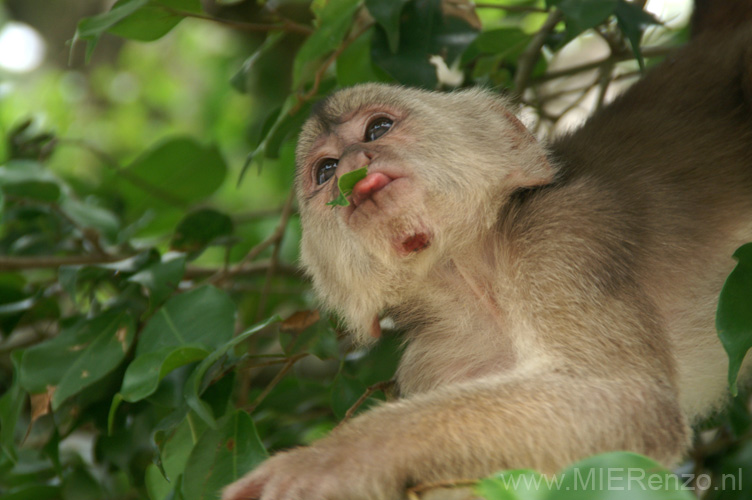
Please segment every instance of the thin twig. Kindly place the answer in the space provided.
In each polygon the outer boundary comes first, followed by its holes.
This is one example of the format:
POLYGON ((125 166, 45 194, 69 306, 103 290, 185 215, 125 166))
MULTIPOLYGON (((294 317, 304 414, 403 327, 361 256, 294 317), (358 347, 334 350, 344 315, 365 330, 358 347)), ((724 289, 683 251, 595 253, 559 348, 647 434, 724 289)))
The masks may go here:
MULTIPOLYGON (((233 276, 250 276, 265 273, 271 265, 270 260, 267 259, 245 264, 242 269, 233 271, 233 276)), ((184 275, 185 279, 198 279, 210 277, 227 271, 224 269, 219 269, 212 267, 192 266, 188 266, 184 275)), ((293 265, 277 262, 275 266, 276 271, 286 275, 301 277, 302 279, 303 273, 299 268, 293 265)))
POLYGON ((454 480, 447 480, 429 483, 422 483, 407 489, 408 498, 413 499, 413 498, 418 499, 420 498, 419 494, 429 490, 440 488, 449 488, 468 487, 476 485, 479 480, 467 479, 458 479, 454 480))
POLYGON ((302 108, 303 104, 317 95, 321 82, 326 71, 336 60, 347 47, 364 34, 375 24, 371 22, 365 24, 358 32, 344 41, 332 53, 319 67, 314 75, 314 81, 310 90, 304 94, 298 96, 298 102, 289 112, 290 115, 294 115, 302 108))
MULTIPOLYGON (((615 63, 624 61, 634 59, 634 56, 629 54, 620 54, 618 55, 612 55, 606 58, 596 61, 556 71, 547 72, 547 73, 529 81, 536 84, 592 70, 597 69, 608 63, 615 63)), ((664 56, 674 51, 677 47, 664 46, 662 47, 652 47, 642 48, 641 51, 644 57, 657 57, 664 56)))
POLYGON ((532 6, 512 5, 506 5, 483 3, 473 3, 474 7, 477 9, 495 9, 504 10, 509 12, 522 13, 544 13, 549 11, 544 8, 536 7, 532 6))
POLYGON ((549 35, 563 18, 563 13, 557 9, 553 9, 541 28, 532 39, 519 58, 517 70, 514 82, 516 91, 519 96, 522 96, 529 83, 532 74, 540 54, 541 49, 549 35))
POLYGON ((250 413, 266 398, 271 391, 284 377, 292 368, 296 362, 308 356, 310 353, 300 353, 287 359, 284 365, 273 379, 268 383, 264 389, 251 404, 246 407, 245 410, 250 413))
POLYGON ((123 260, 133 256, 134 255, 117 255, 97 254, 94 255, 54 256, 32 257, 4 257, 0 256, 0 272, 36 269, 57 268, 61 266, 76 265, 91 265, 107 263, 123 260))
POLYGON ((254 221, 258 219, 271 217, 278 216, 281 212, 285 206, 281 206, 276 208, 262 209, 254 211, 233 215, 233 219, 236 223, 240 224, 254 221))
MULTIPOLYGON (((92 265, 103 264, 125 260, 136 255, 121 255, 93 254, 91 255, 52 256, 25 257, 21 256, 10 257, 0 256, 0 272, 19 271, 33 269, 43 269, 74 265, 92 265)), ((184 275, 184 279, 196 279, 214 275, 221 271, 215 268, 195 266, 188 266, 184 275)), ((234 272, 235 275, 252 275, 266 272, 271 264, 269 260, 265 260, 249 264, 234 272)), ((277 262, 274 268, 279 272, 292 276, 303 277, 300 269, 294 266, 277 262)))
POLYGON ((395 386, 396 382, 392 379, 387 381, 383 381, 369 386, 366 390, 352 406, 348 409, 343 418, 337 425, 337 428, 341 426, 351 418, 358 409, 374 392, 381 391, 386 394, 389 390, 395 386))
POLYGON ((271 246, 277 243, 283 236, 289 219, 293 211, 292 207, 292 203, 294 199, 294 189, 292 189, 289 194, 282 211, 280 222, 271 235, 251 249, 240 262, 228 270, 219 271, 208 280, 212 283, 218 284, 233 276, 242 273, 245 268, 264 251, 271 246))
POLYGON ((606 94, 610 85, 612 81, 612 75, 614 64, 612 63, 608 63, 603 65, 600 69, 599 86, 599 90, 596 103, 596 110, 599 110, 604 106, 606 94))
POLYGON ((279 253, 287 226, 292 212, 293 202, 295 198, 295 191, 293 187, 289 193, 281 214, 280 221, 275 231, 276 237, 272 254, 265 279, 263 291, 260 296, 256 312, 256 321, 260 321, 262 313, 266 307, 267 300, 272 278, 275 272, 279 257, 279 253))

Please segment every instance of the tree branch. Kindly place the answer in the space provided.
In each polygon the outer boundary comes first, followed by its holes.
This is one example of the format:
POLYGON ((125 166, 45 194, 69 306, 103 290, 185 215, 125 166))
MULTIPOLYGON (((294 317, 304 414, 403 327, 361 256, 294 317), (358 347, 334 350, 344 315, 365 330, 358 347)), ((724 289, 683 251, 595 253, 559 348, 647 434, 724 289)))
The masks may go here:
POLYGON ((236 30, 252 32, 286 31, 289 32, 310 35, 314 30, 308 26, 296 23, 288 19, 283 19, 281 24, 269 24, 240 22, 181 10, 162 5, 160 6, 164 10, 175 15, 189 18, 193 18, 221 24, 236 30))
MULTIPOLYGON (((531 83, 541 83, 563 77, 570 76, 583 72, 598 69, 605 64, 625 61, 635 58, 630 54, 621 54, 617 55, 612 55, 606 58, 596 61, 556 71, 549 72, 537 78, 531 80, 531 83)), ((648 47, 641 50, 644 57, 657 57, 664 56, 674 51, 675 47, 664 46, 662 47, 648 47)))
POLYGON ((474 3, 473 6, 477 9, 494 9, 503 10, 508 12, 521 13, 544 13, 549 11, 547 9, 533 6, 513 5, 490 4, 488 3, 474 3))
POLYGON ((264 287, 259 299, 256 312, 256 321, 260 321, 264 310, 266 306, 271 280, 275 272, 278 261, 282 241, 292 212, 293 202, 295 198, 295 192, 294 188, 289 191, 288 197, 283 208, 279 224, 275 232, 276 238, 275 238, 273 251, 269 263, 264 283, 264 287))
POLYGON ((549 15, 546 21, 530 42, 518 60, 518 65, 514 82, 517 94, 522 96, 529 83, 533 71, 540 55, 540 51, 549 35, 555 27, 564 17, 562 12, 555 8, 549 15))
POLYGON ((393 388, 396 384, 396 380, 390 380, 384 381, 369 386, 363 394, 359 398, 347 411, 342 420, 338 423, 336 427, 340 427, 341 426, 352 417, 357 410, 374 392, 381 391, 385 393, 385 394, 393 388))

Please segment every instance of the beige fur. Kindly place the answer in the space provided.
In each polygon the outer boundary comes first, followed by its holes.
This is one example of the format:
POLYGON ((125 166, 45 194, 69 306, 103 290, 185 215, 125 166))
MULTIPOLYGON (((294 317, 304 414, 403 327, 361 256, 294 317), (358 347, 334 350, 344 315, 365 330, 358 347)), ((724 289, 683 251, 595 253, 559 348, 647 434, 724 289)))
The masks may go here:
POLYGON ((343 316, 359 341, 368 342, 378 316, 388 315, 408 330, 409 343, 397 375, 403 399, 362 414, 312 446, 277 455, 226 491, 224 499, 400 499, 407 485, 453 478, 480 477, 504 468, 535 468, 549 473, 592 453, 622 449, 643 453, 669 465, 680 459, 690 440, 689 424, 722 404, 726 393, 726 358, 714 330, 715 307, 724 279, 733 267, 732 251, 752 238, 752 107, 744 92, 752 83, 743 79, 752 65, 752 32, 724 38, 708 35, 667 61, 576 132, 543 148, 510 113, 506 102, 493 93, 474 90, 446 94, 369 84, 337 92, 322 104, 304 128, 299 141, 297 186, 303 227, 302 260, 323 303, 343 316), (371 172, 384 172, 397 179, 356 207, 325 206, 336 195, 334 178, 318 187, 313 179, 318 159, 338 158, 337 176, 368 164, 371 172), (373 142, 364 142, 364 129, 376 115, 393 118, 393 128, 373 142), (414 234, 428 235, 429 247, 413 253, 401 251, 401 245, 414 234))

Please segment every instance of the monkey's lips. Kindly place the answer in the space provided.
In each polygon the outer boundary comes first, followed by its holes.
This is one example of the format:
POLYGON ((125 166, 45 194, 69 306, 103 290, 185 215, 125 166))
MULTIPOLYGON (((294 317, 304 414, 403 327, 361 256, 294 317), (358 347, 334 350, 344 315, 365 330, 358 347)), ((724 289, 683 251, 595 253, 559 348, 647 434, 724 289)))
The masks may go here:
POLYGON ((352 202, 355 208, 371 197, 377 192, 393 181, 393 179, 386 175, 380 172, 372 172, 355 184, 352 191, 352 202))
MULTIPOLYGON (((370 199, 376 204, 375 197, 376 193, 400 178, 393 178, 381 172, 371 172, 364 178, 355 184, 352 191, 352 199, 353 211, 370 199)), ((397 252, 404 255, 421 252, 430 246, 431 242, 431 237, 430 232, 421 228, 410 228, 407 232, 402 229, 394 238, 393 244, 397 252)))

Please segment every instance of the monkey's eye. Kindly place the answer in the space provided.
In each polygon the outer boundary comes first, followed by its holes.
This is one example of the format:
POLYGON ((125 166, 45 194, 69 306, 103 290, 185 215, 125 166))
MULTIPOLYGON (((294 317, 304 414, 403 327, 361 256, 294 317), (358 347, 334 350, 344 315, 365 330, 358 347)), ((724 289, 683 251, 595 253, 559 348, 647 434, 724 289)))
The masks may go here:
POLYGON ((374 141, 382 136, 392 127, 393 123, 391 119, 383 117, 379 117, 371 121, 366 127, 365 142, 374 141))
POLYGON ((333 176, 336 170, 338 163, 337 159, 330 158, 326 158, 319 163, 316 169, 316 179, 318 186, 324 183, 333 176))

